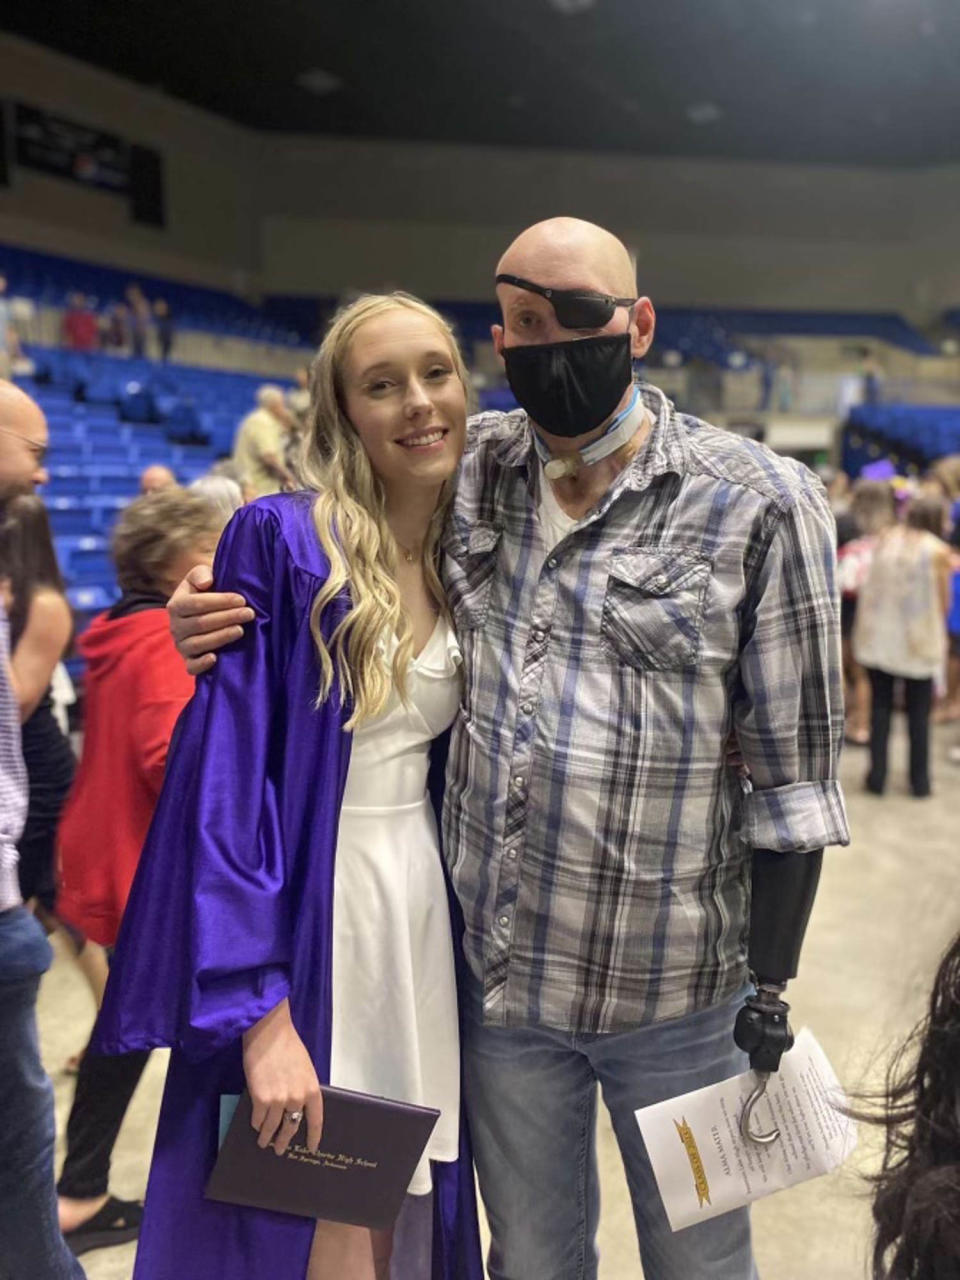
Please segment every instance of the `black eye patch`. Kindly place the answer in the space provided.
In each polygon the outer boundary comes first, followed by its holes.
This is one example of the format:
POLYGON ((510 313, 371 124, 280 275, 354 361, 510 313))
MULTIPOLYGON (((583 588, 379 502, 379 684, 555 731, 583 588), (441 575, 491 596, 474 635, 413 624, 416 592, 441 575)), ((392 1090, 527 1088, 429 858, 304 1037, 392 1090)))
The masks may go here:
POLYGON ((591 329, 602 328, 609 322, 618 306, 633 306, 637 298, 620 298, 588 290, 564 290, 545 287, 519 277, 507 274, 496 275, 496 283, 507 283, 545 298, 551 303, 558 321, 566 329, 591 329))

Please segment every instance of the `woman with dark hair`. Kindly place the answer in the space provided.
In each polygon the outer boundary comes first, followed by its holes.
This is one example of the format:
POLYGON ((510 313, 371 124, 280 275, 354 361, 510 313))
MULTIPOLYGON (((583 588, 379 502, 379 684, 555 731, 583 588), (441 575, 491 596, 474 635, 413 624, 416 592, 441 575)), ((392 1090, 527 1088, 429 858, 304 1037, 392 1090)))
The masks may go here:
POLYGON ((44 504, 34 495, 23 495, 5 504, 0 532, 0 562, 10 598, 11 666, 23 724, 23 748, 30 781, 30 800, 27 822, 20 844, 19 875, 23 900, 36 903, 40 917, 53 913, 55 893, 54 870, 54 843, 57 821, 74 774, 74 756, 54 717, 50 686, 53 673, 70 642, 72 622, 44 504))
MULTIPOLYGON (((70 643, 73 621, 56 555, 47 512, 43 501, 32 494, 14 497, 4 505, 0 528, 0 566, 10 603, 12 677, 22 719, 22 747, 29 780, 29 805, 26 823, 18 848, 21 898, 29 905, 48 934, 62 926, 99 1007, 106 981, 107 967, 102 950, 56 917, 56 873, 55 840, 60 817, 77 768, 74 754, 56 719, 51 692, 52 675, 70 643)), ((79 1059, 75 1057, 68 1064, 68 1070, 75 1070, 79 1059)))
POLYGON ((880 795, 885 789, 888 745, 895 679, 904 680, 910 739, 910 785, 916 797, 930 796, 929 758, 930 716, 935 681, 943 679, 947 653, 947 620, 951 592, 949 551, 943 539, 946 521, 945 505, 939 497, 919 496, 910 501, 903 523, 882 534, 876 546, 867 577, 859 592, 853 640, 854 656, 869 674, 872 696, 870 744, 871 764, 865 787, 872 793, 880 795))
POLYGON ((928 1013, 898 1052, 888 1072, 887 1088, 879 1113, 856 1115, 859 1119, 885 1126, 885 1149, 881 1170, 872 1180, 875 1186, 873 1213, 876 1226, 873 1256, 873 1280, 955 1280, 960 1274, 960 938, 958 934, 942 959, 933 987, 928 1013))

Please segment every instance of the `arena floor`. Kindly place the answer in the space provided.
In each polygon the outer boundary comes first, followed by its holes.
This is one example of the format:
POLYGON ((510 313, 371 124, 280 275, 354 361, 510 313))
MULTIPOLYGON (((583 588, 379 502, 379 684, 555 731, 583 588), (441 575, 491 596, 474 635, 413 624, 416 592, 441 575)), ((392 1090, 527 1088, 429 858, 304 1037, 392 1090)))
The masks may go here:
MULTIPOLYGON (((851 849, 830 851, 804 954, 801 977, 790 989, 794 1026, 811 1025, 848 1089, 864 1088, 877 1080, 892 1048, 907 1032, 922 1011, 938 957, 957 928, 960 861, 956 830, 960 771, 945 762, 947 746, 960 738, 957 726, 936 730, 935 796, 922 802, 912 799, 905 786, 905 728, 898 723, 893 745, 890 794, 880 800, 861 791, 865 752, 849 749, 842 764, 854 841, 851 849)), ((862 1132, 860 1148, 845 1170, 760 1202, 754 1209, 756 1252, 762 1280, 861 1280, 866 1277, 870 1230, 868 1200, 860 1173, 876 1163, 877 1138, 862 1132)), ((40 998, 40 1027, 45 1062, 55 1081, 59 1130, 63 1129, 72 1094, 72 1081, 62 1074, 62 1063, 85 1042, 93 1012, 85 984, 74 966, 59 951, 40 998)), ((640 1276, 630 1208, 615 1142, 605 1118, 601 1120, 600 1152, 604 1202, 601 1232, 600 1280, 624 1280, 640 1276)), ((165 1066, 164 1055, 156 1053, 133 1103, 116 1149, 112 1189, 130 1198, 143 1194, 165 1066)), ((89 1280, 126 1280, 131 1275, 135 1245, 85 1255, 89 1280)))

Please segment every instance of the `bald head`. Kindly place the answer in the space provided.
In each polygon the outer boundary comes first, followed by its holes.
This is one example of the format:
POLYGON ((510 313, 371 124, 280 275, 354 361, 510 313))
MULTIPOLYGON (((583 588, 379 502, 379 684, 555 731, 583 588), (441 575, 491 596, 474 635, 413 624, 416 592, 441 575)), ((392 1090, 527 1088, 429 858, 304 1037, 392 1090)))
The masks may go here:
POLYGON ((625 245, 609 231, 587 221, 568 217, 556 217, 537 223, 523 231, 508 248, 498 263, 497 274, 510 274, 559 289, 583 288, 617 296, 637 297, 636 270, 625 245))
POLYGON ((153 464, 144 470, 140 479, 140 492, 144 494, 157 492, 178 487, 176 476, 170 468, 161 464, 153 464))
POLYGON ((605 323, 600 319, 586 327, 566 328, 552 301, 541 292, 503 281, 496 286, 503 317, 503 325, 493 325, 491 331, 497 353, 510 346, 560 343, 576 338, 630 332, 632 357, 642 359, 652 344, 656 318, 650 299, 638 296, 635 268, 626 246, 612 233, 592 223, 570 217, 557 217, 535 224, 521 233, 505 252, 497 265, 497 275, 512 276, 544 289, 600 294, 617 301, 605 323))
POLYGON ((9 381, 0 379, 0 425, 21 431, 28 435, 46 440, 47 426, 45 416, 37 403, 19 387, 9 381))
POLYGON ((37 486, 47 483, 48 476, 43 464, 48 442, 48 428, 43 412, 33 399, 11 382, 0 379, 0 501, 21 493, 31 493, 37 486))

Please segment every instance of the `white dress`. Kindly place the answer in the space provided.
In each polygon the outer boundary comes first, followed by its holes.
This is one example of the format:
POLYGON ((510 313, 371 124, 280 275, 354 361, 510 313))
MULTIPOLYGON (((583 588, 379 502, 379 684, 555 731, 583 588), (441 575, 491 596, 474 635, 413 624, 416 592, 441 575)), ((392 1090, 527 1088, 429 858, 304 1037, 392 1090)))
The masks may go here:
POLYGON ((931 533, 898 526, 881 535, 876 544, 867 576, 859 591, 853 641, 854 657, 862 666, 881 670, 891 675, 921 680, 943 678, 947 654, 947 633, 939 592, 937 561, 945 545, 931 533))
MULTIPOLYGON (((406 706, 395 693, 383 714, 355 730, 338 835, 334 888, 334 916, 331 1085, 439 1109, 442 1113, 408 1190, 422 1196, 432 1189, 429 1160, 454 1161, 459 1152, 460 1055, 452 937, 434 814, 426 789, 430 741, 451 726, 459 703, 462 659, 451 624, 441 617, 421 654, 409 666, 406 706)), ((386 652, 392 662, 395 638, 386 652)))

